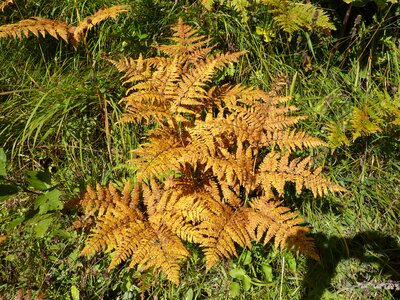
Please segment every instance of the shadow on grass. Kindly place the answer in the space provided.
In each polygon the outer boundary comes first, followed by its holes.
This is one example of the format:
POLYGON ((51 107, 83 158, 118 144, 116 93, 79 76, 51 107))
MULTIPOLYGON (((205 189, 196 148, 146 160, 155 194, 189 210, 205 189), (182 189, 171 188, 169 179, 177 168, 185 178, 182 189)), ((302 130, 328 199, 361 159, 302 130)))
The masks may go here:
MULTIPOLYGON (((378 284, 370 285, 367 283, 367 279, 360 278, 359 283, 368 290, 368 287, 385 288, 391 291, 394 299, 400 299, 400 246, 394 238, 388 235, 375 231, 366 231, 359 233, 351 238, 344 238, 333 236, 329 238, 325 235, 321 233, 315 235, 317 246, 320 252, 321 260, 319 263, 310 259, 307 264, 307 271, 303 283, 304 294, 302 299, 321 299, 325 291, 330 288, 331 282, 337 271, 336 269, 340 261, 351 258, 359 260, 361 263, 379 265, 379 273, 383 275, 390 275, 390 281, 380 287, 378 284)), ((361 288, 357 285, 349 288, 361 288)), ((350 274, 355 278, 358 274, 350 274)), ((371 275, 375 271, 371 269, 371 275)))

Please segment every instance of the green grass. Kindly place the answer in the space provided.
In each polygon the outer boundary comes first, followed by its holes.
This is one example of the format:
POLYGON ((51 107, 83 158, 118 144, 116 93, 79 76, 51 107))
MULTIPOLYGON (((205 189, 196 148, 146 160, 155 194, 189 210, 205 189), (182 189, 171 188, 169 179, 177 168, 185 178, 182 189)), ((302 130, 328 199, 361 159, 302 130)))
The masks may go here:
POLYGON ((289 41, 285 33, 277 32, 275 39, 267 44, 255 32, 257 25, 272 22, 264 9, 254 11, 248 23, 243 23, 238 13, 224 7, 210 12, 204 11, 198 1, 142 1, 67 2, 61 4, 45 1, 16 1, 16 6, 6 9, 1 25, 35 15, 60 19, 74 24, 78 22, 77 7, 81 19, 105 5, 132 3, 132 11, 116 20, 103 23, 88 35, 87 49, 81 44, 76 51, 71 46, 48 37, 19 40, 0 40, 0 145, 7 154, 7 176, 0 179, 0 184, 12 183, 18 186, 19 192, 16 196, 0 201, 0 236, 8 235, 0 245, 0 298, 13 299, 19 289, 46 294, 46 299, 73 299, 70 291, 79 290, 81 299, 139 299, 142 292, 147 299, 229 299, 232 282, 239 284, 240 292, 236 299, 395 299, 400 293, 378 284, 394 281, 400 284, 400 226, 397 219, 400 214, 400 155, 399 128, 384 122, 382 132, 359 138, 347 146, 341 146, 332 153, 329 149, 321 149, 312 154, 323 167, 325 174, 348 189, 348 193, 315 199, 307 192, 297 196, 288 185, 285 203, 294 210, 300 212, 312 227, 321 258, 320 263, 294 253, 257 245, 251 253, 243 251, 240 257, 230 262, 224 261, 206 274, 200 249, 193 248, 193 258, 182 266, 181 286, 175 286, 163 278, 128 270, 123 265, 112 271, 106 271, 111 257, 106 253, 89 258, 78 257, 88 232, 74 223, 80 218, 79 197, 87 184, 114 182, 120 187, 124 179, 133 176, 124 166, 130 155, 130 151, 141 142, 141 135, 146 129, 139 126, 118 124, 123 108, 119 102, 124 92, 118 74, 109 63, 102 59, 104 55, 114 58, 142 53, 147 56, 156 53, 151 46, 165 40, 170 27, 181 15, 187 23, 199 27, 201 33, 209 36, 221 51, 248 50, 246 57, 215 80, 219 82, 242 82, 267 89, 276 89, 278 95, 291 95, 301 114, 310 116, 301 125, 314 135, 326 140, 328 122, 350 123, 354 105, 377 100, 385 90, 398 102, 400 89, 399 54, 396 44, 400 35, 390 17, 382 23, 365 24, 349 51, 330 52, 336 39, 312 33, 308 42, 306 34, 300 32, 289 41), (63 207, 48 212, 52 220, 41 237, 37 226, 44 217, 33 207, 37 197, 46 192, 31 186, 26 173, 33 170, 49 171, 54 189, 60 190, 63 207), (359 59, 364 45, 361 40, 370 38, 377 50, 362 54, 370 58, 370 65, 359 59), (247 287, 241 277, 235 277, 235 272, 243 272, 252 280, 247 287), (304 55, 311 57, 311 70, 304 63, 304 55))

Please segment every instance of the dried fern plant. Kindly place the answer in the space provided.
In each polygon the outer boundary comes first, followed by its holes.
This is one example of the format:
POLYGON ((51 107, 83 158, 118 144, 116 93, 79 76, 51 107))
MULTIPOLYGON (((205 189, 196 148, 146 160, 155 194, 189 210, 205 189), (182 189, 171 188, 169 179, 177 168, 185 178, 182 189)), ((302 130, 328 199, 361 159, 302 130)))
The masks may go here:
MULTIPOLYGON (((44 37, 46 33, 57 39, 62 38, 66 43, 71 42, 75 48, 82 39, 83 33, 88 31, 101 22, 109 18, 116 18, 121 13, 129 11, 129 6, 125 5, 117 5, 109 8, 102 8, 93 15, 82 20, 76 27, 61 21, 37 17, 33 17, 29 19, 25 19, 13 24, 8 24, 0 26, 0 38, 17 38, 21 39, 25 36, 28 37, 29 33, 33 33, 37 38, 40 34, 44 37)), ((0 10, 2 11, 7 5, 12 3, 14 1, 6 1, 0 4, 0 10)))
POLYGON ((308 234, 310 229, 303 226, 303 219, 282 205, 278 198, 283 195, 286 182, 293 182, 299 194, 304 187, 311 189, 315 196, 345 189, 320 176, 321 168, 312 170, 310 156, 304 159, 292 158, 294 150, 324 146, 323 141, 291 128, 305 117, 289 115, 297 109, 285 104, 289 98, 271 97, 262 90, 236 85, 213 86, 212 82, 216 72, 232 62, 236 62, 243 52, 215 54, 207 39, 198 35, 196 30, 179 20, 170 39, 172 44, 157 47, 165 56, 152 58, 124 59, 112 62, 122 73, 125 84, 130 86, 127 95, 123 100, 126 104, 126 111, 123 117, 124 122, 150 123, 158 125, 147 133, 147 141, 141 148, 132 150, 135 158, 128 162, 137 170, 135 184, 127 183, 121 194, 111 183, 108 187, 97 186, 96 191, 89 187, 81 202, 87 216, 96 216, 96 225, 88 239, 82 255, 93 254, 102 250, 113 251, 111 269, 124 260, 130 260, 129 268, 137 266, 139 272, 148 269, 159 270, 175 283, 179 283, 180 263, 191 255, 183 242, 198 243, 204 251, 207 271, 223 258, 237 256, 236 245, 251 248, 254 241, 266 244, 273 238, 276 246, 301 251, 318 260, 318 255, 308 234))
POLYGON ((2 11, 3 12, 5 8, 6 8, 14 2, 14 0, 4 0, 0 2, 0 11, 2 11))

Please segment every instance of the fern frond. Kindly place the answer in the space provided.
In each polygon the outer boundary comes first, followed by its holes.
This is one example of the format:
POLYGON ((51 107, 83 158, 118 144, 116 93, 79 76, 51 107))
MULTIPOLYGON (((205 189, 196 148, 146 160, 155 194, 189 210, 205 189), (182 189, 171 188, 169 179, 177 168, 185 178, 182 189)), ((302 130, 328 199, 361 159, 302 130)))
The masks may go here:
POLYGON ((99 10, 94 14, 82 20, 74 30, 73 34, 73 38, 78 44, 82 37, 84 32, 90 30, 95 26, 101 22, 109 18, 116 18, 120 14, 124 12, 128 12, 130 7, 129 5, 118 5, 107 8, 103 8, 99 10))
POLYGON ((179 137, 165 136, 152 137, 149 142, 145 144, 140 148, 132 150, 133 155, 138 157, 130 160, 130 164, 138 170, 136 177, 138 181, 153 177, 160 178, 164 178, 170 170, 175 170, 179 169, 179 160, 185 150, 179 137))
POLYGON ((253 210, 250 214, 250 221, 248 225, 248 230, 253 233, 252 237, 254 240, 259 242, 263 241, 264 245, 274 238, 275 247, 292 249, 301 251, 314 259, 319 260, 312 238, 308 237, 310 229, 301 225, 303 221, 298 214, 291 212, 289 208, 281 206, 280 202, 274 201, 266 197, 258 197, 260 198, 253 199, 250 204, 253 210))
MULTIPOLYGON (((177 212, 170 212, 166 211, 153 215, 149 219, 149 221, 154 224, 162 224, 182 240, 192 243, 193 242, 197 243, 201 240, 201 236, 198 231, 196 227, 193 223, 189 221, 179 212, 179 208, 176 208, 177 212)), ((184 197, 183 200, 191 200, 190 197, 184 197)))
POLYGON ((135 61, 133 58, 129 57, 130 58, 124 57, 119 60, 118 61, 110 59, 105 59, 112 64, 117 68, 119 72, 124 72, 131 68, 131 67, 135 65, 135 61))
POLYGON ((286 182, 291 182, 295 183, 296 193, 300 193, 304 187, 310 189, 315 197, 325 195, 331 192, 343 192, 347 190, 338 185, 331 183, 329 179, 320 177, 321 169, 319 168, 313 171, 309 171, 310 157, 302 160, 296 159, 289 161, 289 152, 282 156, 278 153, 270 152, 263 160, 259 167, 259 172, 257 175, 257 182, 260 183, 264 190, 270 190, 273 186, 281 196, 283 193, 286 182))
POLYGON ((273 7, 269 11, 273 16, 274 19, 283 30, 290 34, 294 33, 294 32, 304 28, 310 30, 314 28, 325 30, 334 30, 336 29, 332 22, 329 20, 329 16, 322 10, 310 3, 298 3, 286 0, 282 1, 276 0, 263 0, 262 2, 267 5, 273 7))
POLYGON ((23 20, 13 24, 7 24, 0 27, 0 38, 5 38, 9 37, 22 39, 24 36, 28 37, 29 33, 33 33, 37 37, 40 35, 45 36, 47 32, 48 34, 57 39, 62 38, 65 42, 69 43, 70 29, 69 25, 61 21, 48 19, 44 18, 34 17, 29 19, 23 20))
POLYGON ((121 117, 121 122, 128 123, 141 123, 142 119, 148 122, 154 120, 161 125, 166 119, 167 121, 170 117, 170 113, 168 109, 164 107, 146 103, 147 102, 161 102, 162 100, 160 96, 157 92, 138 92, 128 96, 123 100, 129 101, 126 106, 126 113, 121 117), (131 99, 142 101, 133 105, 131 99))
POLYGON ((353 114, 351 122, 351 127, 353 134, 353 141, 357 139, 357 138, 361 136, 365 136, 382 131, 382 130, 378 124, 382 124, 383 120, 379 118, 373 108, 366 105, 362 105, 361 109, 357 107, 354 107, 353 114))
POLYGON ((290 130, 280 131, 276 130, 273 132, 268 132, 266 140, 270 142, 272 146, 278 146, 282 150, 291 152, 297 149, 309 148, 313 148, 321 146, 328 146, 323 141, 317 138, 309 136, 304 132, 299 132, 295 130, 290 130))
POLYGON ((184 73, 188 71, 191 67, 196 65, 207 58, 212 50, 214 49, 214 46, 208 46, 210 47, 199 48, 201 49, 196 49, 189 53, 184 57, 185 59, 185 63, 182 68, 182 69, 184 73))
POLYGON ((180 262, 188 258, 190 254, 184 246, 179 238, 165 227, 158 224, 148 223, 152 226, 150 231, 141 233, 138 237, 141 241, 137 250, 133 253, 129 267, 133 267, 137 265, 139 271, 142 271, 152 267, 159 269, 167 276, 167 278, 176 284, 179 284, 179 280, 180 262))
MULTIPOLYGON (((170 177, 165 183, 166 192, 158 205, 157 210, 161 211, 165 211, 173 213, 178 213, 191 222, 197 223, 203 221, 212 217, 212 216, 221 212, 221 206, 220 191, 211 173, 205 171, 202 175, 193 177, 193 174, 184 174, 179 178, 170 177)), ((194 172, 193 169, 190 173, 194 172)))
POLYGON ((184 112, 189 113, 195 114, 195 111, 188 109, 188 106, 201 107, 203 103, 201 100, 207 96, 207 94, 204 88, 208 81, 209 83, 215 72, 215 62, 206 64, 202 64, 195 68, 188 74, 183 75, 181 80, 178 84, 177 91, 176 89, 177 96, 175 100, 172 104, 170 109, 172 114, 184 112))
POLYGON ((1 2, 0 3, 0 11, 3 12, 5 8, 12 4, 15 1, 13 0, 5 0, 1 2))
POLYGON ((185 60, 193 53, 196 52, 208 43, 210 39, 206 39, 202 36, 199 36, 197 30, 188 25, 184 24, 183 19, 179 18, 177 25, 172 27, 172 30, 175 31, 173 35, 170 39, 175 44, 167 45, 163 45, 156 47, 161 51, 166 54, 170 56, 178 56, 185 60))
POLYGON ((247 51, 238 51, 240 52, 229 53, 231 52, 224 53, 220 53, 216 55, 211 55, 207 57, 206 62, 209 64, 215 61, 215 68, 221 70, 227 66, 228 64, 237 62, 240 56, 241 56, 247 53, 247 51))
MULTIPOLYGON (((152 76, 150 70, 152 66, 159 63, 163 59, 159 58, 152 58, 144 59, 141 53, 138 58, 134 59, 131 57, 128 58, 124 57, 117 61, 109 59, 106 60, 113 64, 120 72, 125 72, 124 78, 129 78, 124 84, 135 81, 144 80, 152 76), (131 77, 137 76, 142 75, 143 77, 136 79, 131 77)), ((168 64, 166 61, 164 65, 168 64)))
POLYGON ((255 162, 252 148, 250 147, 244 149, 242 145, 239 146, 234 153, 225 152, 223 156, 221 157, 210 158, 208 162, 212 169, 215 176, 221 181, 225 181, 230 186, 234 186, 237 184, 241 185, 245 190, 248 193, 255 188, 255 177, 254 168, 255 162))
POLYGON ((88 185, 85 195, 82 197, 81 204, 87 216, 91 216, 95 215, 99 217, 103 216, 110 207, 114 207, 115 203, 120 202, 128 206, 136 211, 136 213, 141 214, 140 210, 137 210, 137 206, 139 201, 138 191, 139 187, 135 186, 134 190, 135 192, 131 194, 130 188, 130 182, 128 181, 125 185, 122 196, 121 196, 111 182, 107 188, 103 188, 98 183, 95 191, 88 185))
POLYGON ((96 226, 92 231, 81 254, 84 255, 93 254, 101 250, 111 251, 117 248, 121 238, 123 239, 127 232, 141 232, 144 228, 143 222, 141 222, 138 215, 126 205, 117 199, 113 199, 110 205, 107 206, 107 210, 97 219, 96 226))
POLYGON ((336 149, 343 145, 349 146, 350 142, 347 137, 345 133, 345 131, 341 125, 337 123, 332 121, 326 125, 327 127, 328 137, 327 135, 328 143, 329 145, 332 150, 332 153, 336 149))
MULTIPOLYGON (((132 86, 128 91, 129 95, 122 100, 126 102, 127 107, 127 111, 125 115, 129 117, 133 116, 138 119, 142 118, 149 119, 154 116, 160 125, 165 121, 170 123, 172 114, 189 113, 194 113, 196 112, 186 108, 189 105, 195 104, 186 98, 182 102, 177 98, 178 93, 182 93, 182 85, 180 89, 178 84, 181 73, 179 62, 177 58, 170 60, 160 60, 156 62, 152 61, 149 64, 148 59, 142 63, 147 65, 145 72, 142 73, 139 58, 136 69, 131 68, 128 70, 126 83, 139 80, 139 82, 132 86), (156 69, 151 75, 148 71, 151 64, 156 64, 156 69)), ((184 120, 177 115, 174 115, 178 122, 184 120)))
MULTIPOLYGON (((152 267, 159 269, 172 281, 179 284, 179 263, 190 255, 178 237, 160 222, 151 222, 151 219, 147 221, 142 213, 138 213, 138 209, 140 198, 140 191, 137 185, 131 193, 129 184, 126 185, 122 195, 110 184, 108 188, 102 188, 98 187, 96 192, 89 189, 81 204, 92 214, 94 209, 98 218, 94 229, 87 240, 81 255, 88 255, 103 250, 114 252, 113 258, 110 264, 109 269, 113 268, 121 262, 131 258, 130 267, 137 265, 139 269, 145 270, 152 267), (102 205, 106 201, 109 205, 102 205)), ((144 203, 154 205, 154 201, 147 199, 143 199, 144 203)), ((154 198, 156 186, 153 181, 152 190, 152 195, 154 198)), ((143 193, 142 197, 145 198, 149 194, 143 193)))
POLYGON ((252 247, 251 242, 251 237, 246 225, 248 225, 250 209, 245 207, 234 210, 228 206, 224 206, 224 210, 220 215, 216 215, 213 219, 206 220, 199 225, 199 230, 203 237, 199 244, 204 248, 204 250, 206 261, 206 269, 209 270, 222 258, 229 258, 237 255, 235 244, 236 243, 242 246, 252 247))
POLYGON ((195 180, 189 176, 182 174, 182 178, 176 179, 171 176, 165 183, 162 190, 159 184, 154 179, 150 180, 150 184, 144 187, 144 193, 143 193, 145 204, 148 207, 149 221, 154 224, 161 224, 185 241, 198 243, 202 238, 196 225, 201 222, 212 217, 221 211, 221 202, 214 197, 219 196, 219 190, 208 181, 212 178, 198 178, 195 180))
POLYGON ((395 99, 393 99, 385 92, 383 96, 385 98, 379 102, 380 106, 383 110, 388 115, 391 120, 391 124, 396 125, 400 125, 400 105, 399 100, 398 102, 399 97, 395 97, 395 99))

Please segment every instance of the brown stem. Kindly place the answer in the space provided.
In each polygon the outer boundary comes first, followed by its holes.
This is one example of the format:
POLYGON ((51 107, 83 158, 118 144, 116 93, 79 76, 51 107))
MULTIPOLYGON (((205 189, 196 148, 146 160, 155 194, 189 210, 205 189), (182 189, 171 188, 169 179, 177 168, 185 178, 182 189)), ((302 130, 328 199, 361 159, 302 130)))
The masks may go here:
POLYGON ((338 39, 332 50, 333 54, 334 53, 338 50, 340 42, 340 39, 344 36, 349 19, 352 7, 352 3, 348 3, 347 6, 346 12, 344 17, 340 31, 337 39, 338 39))

